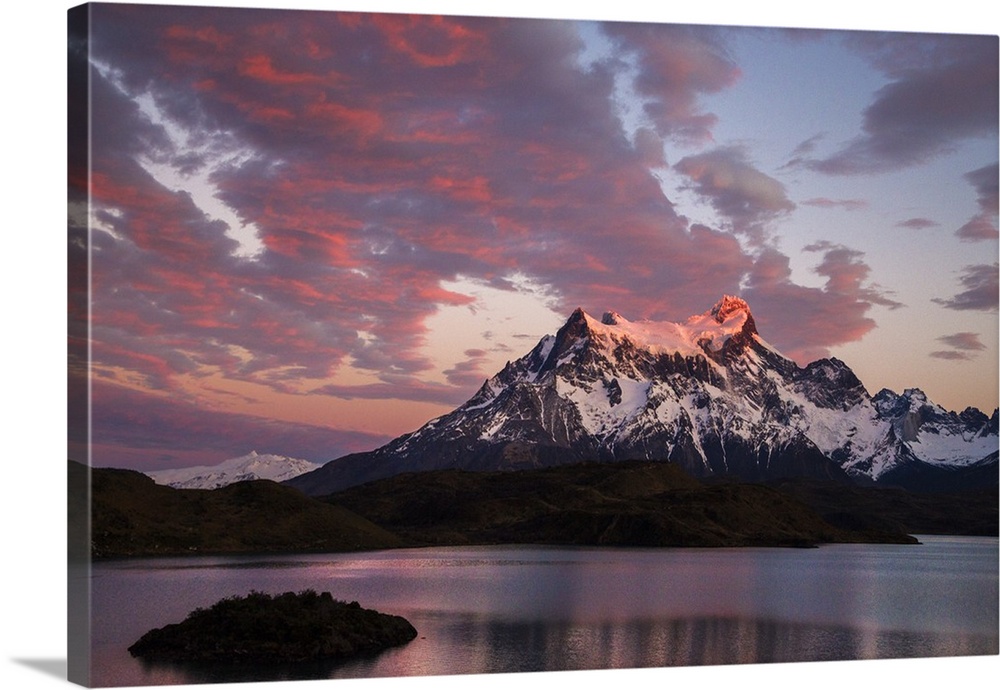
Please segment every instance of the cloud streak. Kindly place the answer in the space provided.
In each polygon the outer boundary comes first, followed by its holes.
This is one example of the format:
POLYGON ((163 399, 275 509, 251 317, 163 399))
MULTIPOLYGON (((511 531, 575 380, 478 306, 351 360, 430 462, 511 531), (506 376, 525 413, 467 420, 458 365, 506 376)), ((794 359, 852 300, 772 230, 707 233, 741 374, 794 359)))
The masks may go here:
POLYGON ((897 222, 895 227, 899 227, 917 230, 926 229, 936 227, 940 224, 930 219, 920 217, 916 217, 897 222))
MULTIPOLYGON (((288 449, 294 448, 298 457, 316 462, 325 462, 348 453, 370 449, 387 440, 385 436, 326 428, 314 425, 262 419, 256 416, 215 411, 200 405, 97 382, 94 392, 93 423, 98 432, 93 439, 93 461, 96 466, 127 466, 147 470, 203 464, 214 464, 254 449, 264 453, 288 454, 288 449)), ((70 453, 77 458, 87 458, 86 437, 80 429, 77 436, 70 436, 70 453)))
POLYGON ((869 205, 867 201, 860 199, 833 199, 822 197, 816 197, 800 202, 802 205, 828 209, 839 209, 847 211, 855 211, 867 208, 869 205))
POLYGON ((978 334, 967 332, 960 332, 954 334, 938 337, 937 340, 949 346, 952 349, 929 352, 929 356, 939 359, 957 361, 967 361, 976 358, 976 353, 987 348, 981 341, 978 334))

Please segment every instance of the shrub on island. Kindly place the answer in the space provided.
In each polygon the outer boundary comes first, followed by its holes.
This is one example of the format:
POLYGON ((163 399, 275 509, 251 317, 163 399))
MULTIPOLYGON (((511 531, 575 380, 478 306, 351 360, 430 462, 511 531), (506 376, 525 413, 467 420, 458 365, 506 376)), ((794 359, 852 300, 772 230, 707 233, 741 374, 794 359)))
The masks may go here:
POLYGON ((196 609, 183 621, 149 631, 128 649, 132 655, 148 661, 186 662, 267 663, 346 659, 375 653, 387 648, 404 644, 415 638, 417 632, 405 618, 362 608, 357 602, 345 602, 334 599, 331 594, 306 590, 299 593, 288 592, 275 596, 255 591, 244 597, 228 597, 205 609, 196 609))

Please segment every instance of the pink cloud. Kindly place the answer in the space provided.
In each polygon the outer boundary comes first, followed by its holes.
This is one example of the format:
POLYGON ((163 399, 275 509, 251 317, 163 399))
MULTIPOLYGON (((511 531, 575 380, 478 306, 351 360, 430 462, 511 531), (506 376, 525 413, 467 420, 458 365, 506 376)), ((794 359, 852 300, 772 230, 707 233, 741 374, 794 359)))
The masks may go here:
POLYGON ((822 261, 813 269, 827 280, 822 288, 805 287, 790 281, 791 271, 788 258, 771 248, 762 250, 750 275, 745 294, 754 312, 760 332, 786 354, 802 364, 829 355, 829 347, 858 340, 875 327, 876 323, 868 314, 876 304, 893 309, 903 306, 867 282, 870 270, 859 251, 828 242, 821 242, 808 246, 805 250, 822 254, 822 261))
POLYGON ((363 21, 370 22, 385 34, 388 44, 394 51, 406 56, 419 66, 425 68, 446 67, 483 57, 486 53, 489 37, 486 32, 475 29, 459 19, 446 17, 420 17, 384 14, 366 15, 363 21))
POLYGON ((734 84, 741 75, 740 69, 729 57, 726 50, 717 42, 711 29, 704 27, 660 26, 646 24, 610 23, 603 25, 605 32, 613 38, 624 55, 636 55, 638 67, 634 87, 645 100, 644 111, 653 121, 660 136, 677 138, 684 141, 705 142, 711 140, 711 129, 718 119, 712 114, 698 111, 699 95, 715 93, 734 84))

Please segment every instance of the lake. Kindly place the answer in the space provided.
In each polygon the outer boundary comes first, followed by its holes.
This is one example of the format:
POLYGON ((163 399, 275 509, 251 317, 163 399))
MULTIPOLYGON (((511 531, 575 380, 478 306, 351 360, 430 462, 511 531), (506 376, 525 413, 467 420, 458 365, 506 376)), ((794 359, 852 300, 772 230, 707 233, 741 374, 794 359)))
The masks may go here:
POLYGON ((97 563, 93 568, 93 685, 104 686, 455 674, 850 659, 998 654, 998 542, 997 538, 922 536, 920 545, 828 545, 813 549, 748 548, 736 549, 645 549, 501 546, 411 549, 363 553, 137 559, 97 563), (144 664, 128 655, 127 648, 149 629, 182 620, 192 609, 253 590, 275 593, 308 589, 331 592, 334 597, 407 618, 418 630, 417 640, 372 658, 347 663, 243 669, 144 664))

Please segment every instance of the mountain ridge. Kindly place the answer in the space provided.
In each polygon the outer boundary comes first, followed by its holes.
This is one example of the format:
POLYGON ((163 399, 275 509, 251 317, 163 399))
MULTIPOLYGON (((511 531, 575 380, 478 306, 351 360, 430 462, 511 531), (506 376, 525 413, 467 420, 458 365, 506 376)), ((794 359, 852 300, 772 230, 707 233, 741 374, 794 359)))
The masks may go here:
POLYGON ((473 470, 526 469, 588 461, 656 460, 673 462, 696 477, 731 476, 748 482, 796 477, 933 489, 935 475, 948 474, 950 487, 961 486, 956 474, 976 475, 977 483, 996 475, 998 411, 991 418, 973 408, 955 414, 935 405, 916 387, 899 394, 884 389, 873 397, 846 363, 827 357, 801 367, 761 338, 747 302, 727 294, 709 310, 680 322, 632 322, 613 311, 596 320, 578 307, 555 334, 543 337, 533 349, 484 382, 468 402, 373 451, 344 456, 287 483, 316 496, 403 472, 453 468, 473 470))

